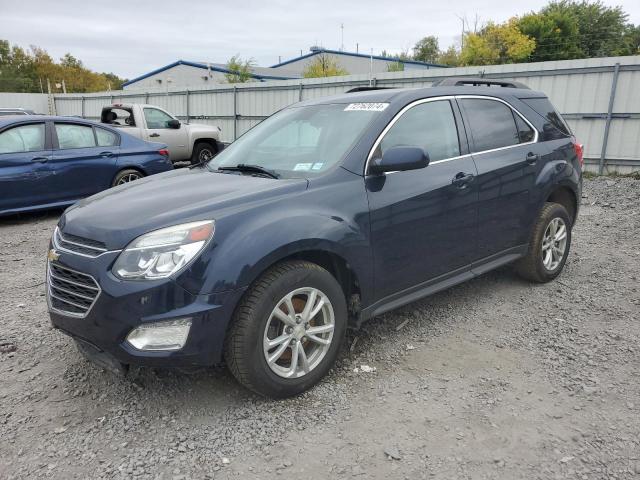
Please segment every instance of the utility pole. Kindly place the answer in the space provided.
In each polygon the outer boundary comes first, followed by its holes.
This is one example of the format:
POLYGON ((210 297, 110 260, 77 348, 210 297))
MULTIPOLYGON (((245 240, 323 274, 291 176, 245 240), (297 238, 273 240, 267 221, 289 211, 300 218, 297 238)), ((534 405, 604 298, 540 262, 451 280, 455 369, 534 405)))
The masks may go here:
POLYGON ((359 43, 356 43, 356 53, 359 53, 359 43))
POLYGON ((341 47, 340 51, 344 51, 344 25, 342 22, 340 27, 341 29, 341 47))
POLYGON ((64 95, 65 94, 67 93, 66 88, 65 80, 63 78, 62 83, 62 87, 64 95))

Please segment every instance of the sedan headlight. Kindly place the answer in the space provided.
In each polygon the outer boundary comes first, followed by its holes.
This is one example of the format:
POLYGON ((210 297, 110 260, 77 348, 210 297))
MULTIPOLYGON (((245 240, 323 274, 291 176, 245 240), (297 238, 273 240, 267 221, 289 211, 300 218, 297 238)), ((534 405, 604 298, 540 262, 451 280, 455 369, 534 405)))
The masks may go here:
POLYGON ((214 234, 214 221, 210 220, 183 224, 161 229, 142 235, 129 244, 119 256, 112 269, 113 273, 121 279, 136 280, 149 280, 166 278, 179 271, 198 255, 214 234))

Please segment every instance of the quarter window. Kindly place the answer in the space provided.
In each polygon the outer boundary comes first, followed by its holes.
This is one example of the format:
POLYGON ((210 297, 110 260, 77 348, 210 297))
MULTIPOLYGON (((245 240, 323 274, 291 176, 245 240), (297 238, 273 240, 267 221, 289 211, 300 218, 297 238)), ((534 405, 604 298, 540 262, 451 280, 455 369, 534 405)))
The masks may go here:
POLYGON ((98 146, 108 147, 112 146, 116 146, 118 143, 118 138, 116 134, 112 132, 106 130, 102 128, 96 128, 96 137, 98 146))
MULTIPOLYGON (((478 152, 515 145, 521 142, 521 138, 520 133, 517 128, 512 109, 503 103, 494 100, 484 99, 464 99, 461 101, 470 124, 470 129, 474 142, 474 152, 478 152)), ((522 135, 526 138, 526 132, 522 135)))
POLYGON ((147 128, 152 129, 164 129, 169 128, 168 123, 170 121, 174 118, 162 111, 154 108, 144 108, 144 112, 145 120, 147 124, 147 128))
POLYGON ((518 132, 519 139, 519 143, 525 143, 530 142, 534 140, 535 136, 534 130, 524 121, 522 117, 514 112, 512 112, 515 119, 518 132))
POLYGON ((423 148, 429 157, 430 161, 436 161, 461 155, 455 118, 449 100, 441 100, 419 104, 411 108, 400 117, 384 136, 373 157, 380 158, 388 148, 399 146, 415 146, 423 148))
POLYGON ((0 133, 0 154, 5 153, 15 153, 35 151, 39 151, 44 150, 45 140, 45 127, 43 123, 38 124, 32 124, 15 127, 0 133))
POLYGON ((55 128, 58 140, 59 150, 95 147, 96 143, 92 127, 90 126, 73 124, 62 124, 56 123, 55 128))

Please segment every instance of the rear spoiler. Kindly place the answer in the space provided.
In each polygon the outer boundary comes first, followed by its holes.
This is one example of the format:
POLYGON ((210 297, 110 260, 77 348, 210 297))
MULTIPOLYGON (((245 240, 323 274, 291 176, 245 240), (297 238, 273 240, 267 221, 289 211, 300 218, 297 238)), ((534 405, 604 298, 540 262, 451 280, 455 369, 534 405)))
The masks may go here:
POLYGON ((511 88, 530 89, 528 86, 520 82, 509 80, 503 80, 491 79, 476 77, 450 77, 435 81, 432 85, 432 87, 441 86, 477 86, 498 87, 511 88))

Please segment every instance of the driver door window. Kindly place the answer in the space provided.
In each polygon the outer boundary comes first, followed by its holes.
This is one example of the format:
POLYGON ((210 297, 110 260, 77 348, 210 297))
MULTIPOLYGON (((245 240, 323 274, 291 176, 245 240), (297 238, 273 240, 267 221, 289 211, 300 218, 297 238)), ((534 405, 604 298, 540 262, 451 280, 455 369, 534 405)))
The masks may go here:
POLYGON ((160 110, 153 108, 144 108, 144 115, 148 130, 149 129, 166 129, 170 128, 168 125, 169 121, 174 120, 171 116, 164 112, 160 110))
POLYGON ((395 123, 383 138, 375 152, 374 158, 380 158, 388 148, 399 146, 415 146, 423 148, 428 155, 431 162, 460 156, 460 147, 455 119, 449 100, 439 100, 416 105, 404 113, 395 123))

